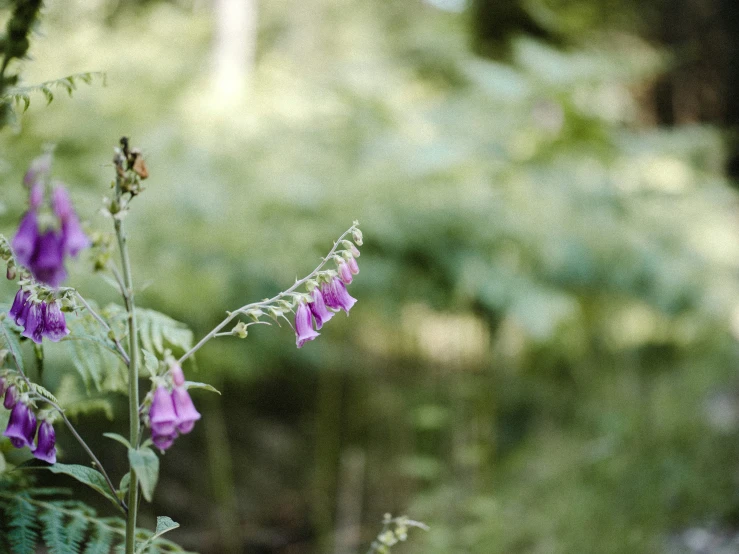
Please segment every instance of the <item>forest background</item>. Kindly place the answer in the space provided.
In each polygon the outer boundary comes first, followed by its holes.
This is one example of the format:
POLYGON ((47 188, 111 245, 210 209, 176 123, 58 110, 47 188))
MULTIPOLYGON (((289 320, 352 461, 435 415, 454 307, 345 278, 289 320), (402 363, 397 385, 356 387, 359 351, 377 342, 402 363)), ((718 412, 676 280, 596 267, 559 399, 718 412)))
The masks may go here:
MULTIPOLYGON (((61 88, 47 107, 43 93, 31 93, 31 106, 0 133, 0 232, 11 236, 24 207, 21 175, 46 142, 56 144, 55 174, 71 185, 77 209, 93 230, 104 225, 97 211, 110 181, 112 148, 123 134, 143 148, 151 176, 141 201, 128 220, 136 281, 149 283, 138 303, 174 316, 200 336, 222 319, 225 308, 272 295, 309 270, 351 220, 360 220, 366 238, 352 294, 360 300, 348 320, 324 329, 320 338, 297 351, 289 328, 252 328, 247 340, 220 339, 198 353, 196 380, 212 382, 224 395, 193 394, 204 423, 165 454, 154 504, 143 510, 142 525, 164 512, 183 525, 171 539, 201 553, 357 553, 372 540, 384 512, 405 513, 430 525, 397 550, 410 553, 730 552, 739 522, 739 231, 735 182, 739 169, 739 9, 732 0, 390 0, 170 1, 78 0, 47 3, 21 72, 23 85, 86 71, 106 72, 68 97, 61 88)), ((80 402, 74 416, 104 460, 119 473, 100 436, 113 412, 125 430, 124 397, 91 391, 94 402, 80 402)), ((71 406, 88 392, 61 347, 46 372, 46 385, 71 406)), ((103 281, 84 276, 84 259, 72 271, 72 284, 104 305, 115 294, 103 281)), ((58 433, 65 462, 87 463, 75 442, 58 433)), ((1 302, 10 303, 16 290, 0 283, 1 302)), ((11 463, 20 461, 7 443, 0 449, 11 463)))

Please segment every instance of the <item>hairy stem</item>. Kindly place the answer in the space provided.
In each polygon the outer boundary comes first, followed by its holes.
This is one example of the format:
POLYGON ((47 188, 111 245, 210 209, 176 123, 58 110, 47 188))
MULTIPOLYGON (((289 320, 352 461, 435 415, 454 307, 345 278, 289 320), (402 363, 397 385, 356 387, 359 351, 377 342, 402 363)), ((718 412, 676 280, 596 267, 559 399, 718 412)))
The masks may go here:
POLYGON ((253 309, 266 307, 275 302, 283 298, 288 296, 318 273, 332 257, 342 240, 357 228, 354 224, 336 240, 332 248, 327 255, 315 269, 309 274, 303 278, 297 281, 288 289, 269 299, 254 303, 248 304, 232 312, 229 312, 226 318, 207 334, 194 346, 177 361, 180 365, 210 340, 218 336, 224 336, 218 333, 229 323, 238 316, 243 314, 248 311, 253 309))
MULTIPOLYGON (((110 489, 114 498, 117 498, 117 492, 115 487, 102 464, 91 449, 79 434, 66 416, 63 409, 55 402, 35 392, 30 381, 23 371, 18 359, 19 354, 15 352, 9 337, 8 332, 5 326, 0 323, 0 329, 5 337, 6 343, 20 375, 33 393, 35 398, 45 402, 52 406, 59 414, 72 434, 92 460, 104 477, 108 486, 110 489)), ((119 500, 119 504, 125 513, 127 511, 127 505, 123 502, 119 500)))
MULTIPOLYGON (((127 240, 122 219, 118 217, 113 221, 121 257, 121 262, 123 274, 123 297, 128 314, 129 362, 128 366, 129 388, 129 441, 134 447, 139 444, 140 422, 138 409, 139 401, 138 374, 138 332, 135 312, 134 291, 131 273, 131 267, 127 245, 127 240)), ((128 509, 126 525, 126 554, 135 554, 135 539, 138 504, 138 478, 133 468, 129 466, 130 474, 130 483, 128 495, 128 509)), ((116 193, 119 204, 121 200, 122 159, 117 156, 115 164, 119 165, 116 180, 116 193)))

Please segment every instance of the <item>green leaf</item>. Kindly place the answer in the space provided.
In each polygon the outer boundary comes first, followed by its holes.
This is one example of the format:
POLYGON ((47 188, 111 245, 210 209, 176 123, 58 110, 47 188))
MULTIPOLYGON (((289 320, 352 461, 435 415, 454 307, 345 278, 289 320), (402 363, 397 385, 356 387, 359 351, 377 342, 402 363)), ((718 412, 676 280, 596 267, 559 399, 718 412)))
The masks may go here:
POLYGON ((119 488, 117 492, 120 499, 122 500, 128 492, 130 485, 130 481, 131 473, 127 472, 122 478, 119 485, 119 488))
POLYGON ((56 464, 43 467, 53 473, 58 474, 64 474, 69 476, 88 486, 98 492, 120 508, 118 500, 112 496, 104 477, 99 471, 88 467, 74 464, 68 464, 56 463, 56 464))
POLYGON ((68 554, 71 550, 67 548, 67 536, 63 520, 63 513, 56 510, 45 510, 40 514, 39 519, 42 523, 42 535, 44 542, 47 547, 50 554, 68 554))
POLYGON ((16 333, 13 329, 13 324, 9 318, 5 318, 0 326, 1 336, 3 339, 6 346, 14 355, 14 359, 17 365, 19 371, 24 372, 23 361, 21 353, 21 349, 19 339, 16 333))
POLYGON ((116 441, 124 445, 127 449, 131 449, 132 447, 129 441, 124 437, 119 434, 115 433, 105 432, 107 433, 103 433, 103 436, 116 441))
POLYGON ((147 447, 141 447, 139 450, 129 449, 128 453, 129 461, 139 480, 144 498, 150 503, 158 480, 159 460, 154 451, 147 447))
POLYGON ((36 383, 31 382, 31 388, 38 394, 58 404, 59 402, 55 396, 52 393, 42 386, 36 383))
POLYGON ((150 545, 157 539, 164 534, 181 526, 170 518, 166 516, 157 516, 157 523, 155 533, 139 546, 136 551, 137 553, 144 553, 149 545, 150 545))
POLYGON ((18 494, 10 505, 9 514, 9 529, 8 538, 14 554, 34 554, 36 545, 38 525, 36 521, 36 507, 30 503, 26 493, 18 494))
POLYGON ((88 391, 93 388, 99 391, 106 390, 121 390, 125 389, 126 379, 123 364, 119 354, 115 349, 114 343, 109 339, 106 330, 88 313, 68 318, 67 325, 70 330, 70 335, 63 340, 69 348, 74 366, 88 391))
POLYGON ((146 368, 149 372, 152 377, 155 377, 158 373, 159 365, 159 361, 155 355, 150 351, 146 349, 142 349, 143 354, 144 358, 144 364, 146 368))
POLYGON ((221 393, 216 388, 209 384, 205 383, 189 381, 186 381, 185 385, 187 389, 193 388, 196 389, 202 389, 214 392, 220 395, 221 393))

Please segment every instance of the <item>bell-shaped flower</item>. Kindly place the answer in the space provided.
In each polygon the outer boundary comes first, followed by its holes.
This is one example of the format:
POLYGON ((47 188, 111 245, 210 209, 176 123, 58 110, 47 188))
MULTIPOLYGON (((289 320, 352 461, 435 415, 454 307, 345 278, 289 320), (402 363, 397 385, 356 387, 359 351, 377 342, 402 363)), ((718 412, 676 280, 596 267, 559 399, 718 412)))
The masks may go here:
POLYGON ((45 305, 45 313, 43 335, 53 342, 57 342, 71 332, 66 328, 66 323, 64 315, 61 309, 59 301, 54 301, 45 305))
POLYGON ((320 335, 313 329, 312 322, 312 317, 311 310, 305 302, 300 301, 296 311, 295 321, 296 343, 298 348, 301 348, 306 341, 313 340, 320 335))
POLYGON ((48 230, 38 238, 36 250, 29 266, 34 277, 38 280, 52 287, 58 287, 66 277, 66 271, 64 267, 64 244, 62 235, 53 230, 48 230))
POLYGON ((16 294, 12 305, 8 313, 9 316, 14 320, 17 325, 24 325, 20 321, 21 316, 30 296, 29 292, 25 291, 21 288, 16 294))
POLYGON ((338 262, 338 274, 342 281, 346 284, 350 284, 353 280, 353 276, 351 271, 348 265, 345 261, 342 260, 338 262))
POLYGON ((175 434, 175 427, 178 420, 171 393, 165 387, 160 385, 155 391, 149 413, 149 417, 151 424, 152 436, 170 435, 175 434))
POLYGON ((23 217, 19 225, 18 230, 12 241, 12 248, 19 263, 25 266, 29 266, 34 255, 39 237, 37 215, 35 210, 29 210, 23 217))
POLYGON ((316 329, 320 330, 324 323, 330 320, 335 314, 331 311, 327 309, 323 296, 319 288, 315 288, 312 293, 313 301, 308 304, 311 312, 315 319, 316 329))
POLYGON ((14 385, 10 385, 5 392, 5 395, 3 403, 4 408, 9 409, 13 408, 16 404, 18 400, 18 396, 17 387, 14 385))
POLYGON ((56 462, 55 432, 52 424, 47 420, 43 420, 39 426, 36 446, 33 450, 33 456, 38 459, 45 461, 51 464, 57 463, 56 462))
POLYGON ((165 435, 152 434, 152 439, 155 446, 161 451, 163 451, 171 447, 174 441, 177 437, 177 432, 165 435))
POLYGON ((26 445, 33 449, 33 443, 36 432, 36 416, 23 401, 18 401, 12 409, 7 427, 3 435, 10 438, 12 444, 17 448, 21 448, 26 445))
POLYGON ((170 372, 174 385, 177 387, 183 386, 185 383, 185 377, 183 371, 181 367, 178 363, 174 363, 170 368, 170 372))
POLYGON ((193 429, 195 421, 201 419, 201 414, 196 410, 189 394, 185 388, 181 386, 176 386, 173 391, 172 396, 177 416, 177 430, 183 434, 189 433, 193 429))
POLYGON ((45 331, 45 324, 46 304, 42 302, 40 303, 29 303, 31 304, 24 323, 25 327, 21 335, 32 340, 37 344, 41 344, 45 331))
POLYGON ((52 205, 54 212, 61 221, 63 252, 74 257, 83 249, 91 245, 90 240, 82 229, 67 192, 63 186, 56 186, 53 192, 52 205))
POLYGON ((356 302, 356 299, 349 295, 343 282, 338 277, 334 277, 329 283, 324 283, 321 288, 326 305, 330 308, 337 309, 343 309, 348 315, 349 311, 356 302))
POLYGON ((349 267, 351 274, 356 275, 359 273, 359 268, 355 258, 353 257, 347 261, 347 266, 349 267))

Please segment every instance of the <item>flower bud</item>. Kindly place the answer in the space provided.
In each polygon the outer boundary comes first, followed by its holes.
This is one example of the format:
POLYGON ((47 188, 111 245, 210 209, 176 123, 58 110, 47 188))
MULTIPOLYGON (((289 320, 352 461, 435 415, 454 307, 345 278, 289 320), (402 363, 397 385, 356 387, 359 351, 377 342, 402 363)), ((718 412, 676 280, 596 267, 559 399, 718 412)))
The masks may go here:
POLYGON ((8 263, 7 267, 6 274, 7 279, 12 281, 16 279, 17 275, 17 269, 15 265, 12 261, 12 260, 8 263))
POLYGON ((245 339, 248 335, 247 326, 244 322, 240 321, 232 328, 232 334, 240 338, 245 339))
POLYGON ((19 395, 17 389, 16 385, 10 385, 6 390, 3 405, 6 409, 10 409, 14 407, 18 400, 19 395))
POLYGON ((352 237, 357 246, 362 246, 363 244, 363 236, 361 230, 357 229, 354 229, 352 233, 352 237))
POLYGON ((185 377, 182 369, 179 364, 175 363, 170 368, 170 373, 172 377, 173 382, 175 386, 183 386, 185 383, 185 377))
POLYGON ((36 447, 32 451, 34 457, 52 464, 56 463, 55 431, 51 422, 47 420, 43 420, 39 426, 38 431, 38 435, 36 447))

